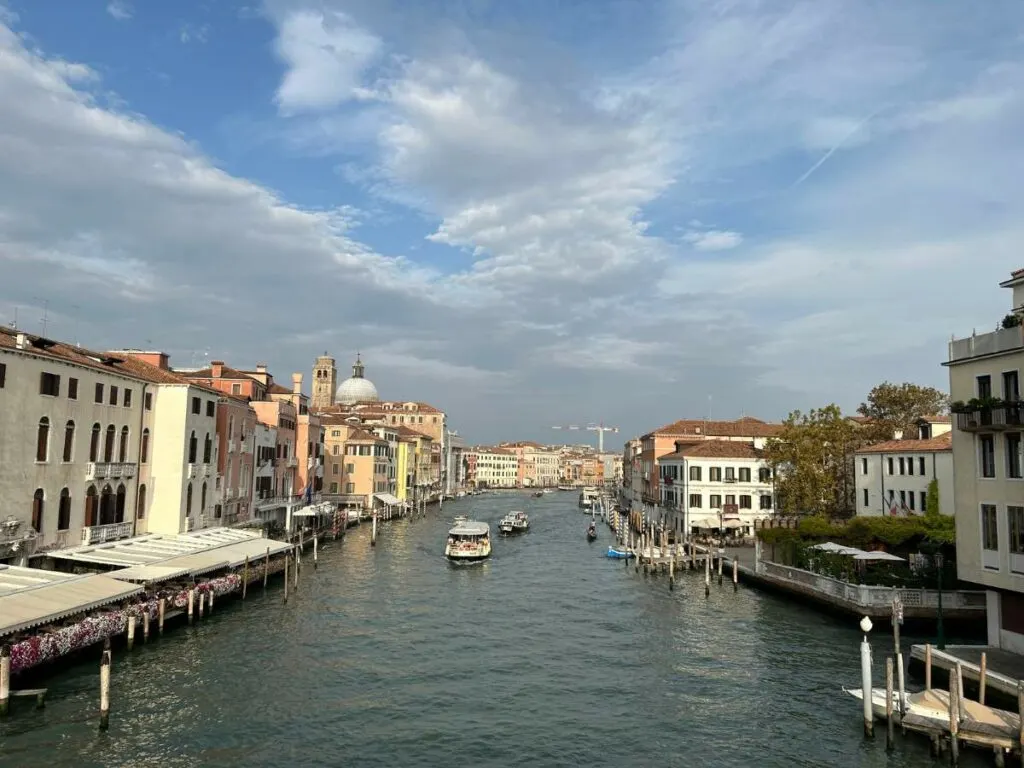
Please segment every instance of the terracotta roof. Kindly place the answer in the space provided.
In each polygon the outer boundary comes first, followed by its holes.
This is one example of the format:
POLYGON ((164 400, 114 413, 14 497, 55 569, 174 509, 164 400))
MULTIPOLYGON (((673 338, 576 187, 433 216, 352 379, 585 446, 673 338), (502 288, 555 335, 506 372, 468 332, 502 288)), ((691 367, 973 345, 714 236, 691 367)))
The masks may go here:
POLYGON ((951 416, 947 415, 928 415, 918 420, 919 423, 942 424, 951 424, 951 416))
POLYGON ((659 462, 668 459, 693 458, 748 459, 762 459, 762 452, 758 450, 750 443, 734 441, 706 440, 681 446, 676 452, 659 457, 659 462))
MULTIPOLYGON (((254 381, 261 384, 260 382, 247 372, 232 368, 223 364, 220 379, 254 381)), ((209 379, 213 379, 213 372, 212 367, 208 367, 197 370, 177 371, 180 375, 198 378, 209 379)))
POLYGON ((863 425, 874 423, 874 419, 873 418, 861 415, 851 415, 846 417, 847 420, 852 421, 858 424, 863 425))
POLYGON ((666 425, 645 435, 645 437, 657 435, 666 436, 704 435, 714 437, 774 437, 782 432, 782 424, 766 422, 752 417, 744 417, 739 419, 729 421, 693 419, 682 419, 666 425))
POLYGON ((288 389, 288 388, 276 383, 272 383, 268 388, 268 392, 272 394, 280 394, 289 395, 293 394, 292 390, 288 389))
POLYGON ((859 449, 855 453, 878 453, 939 452, 952 450, 952 433, 947 433, 936 437, 922 440, 918 439, 889 440, 859 449))
POLYGON ((375 435, 365 430, 357 428, 353 428, 346 439, 353 441, 362 441, 385 442, 375 435))
POLYGON ((399 436, 413 438, 422 438, 431 439, 429 436, 403 425, 388 425, 387 427, 398 434, 399 436))

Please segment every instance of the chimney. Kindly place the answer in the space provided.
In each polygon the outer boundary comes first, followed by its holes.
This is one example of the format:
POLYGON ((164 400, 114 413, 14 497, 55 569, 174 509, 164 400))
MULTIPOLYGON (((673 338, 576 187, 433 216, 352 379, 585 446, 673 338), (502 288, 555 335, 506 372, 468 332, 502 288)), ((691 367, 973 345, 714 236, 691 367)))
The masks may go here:
POLYGON ((256 364, 256 372, 262 374, 267 374, 267 366, 265 362, 261 362, 256 364))
POLYGON ((25 349, 28 343, 26 334, 23 332, 18 332, 16 335, 16 349, 25 349))
POLYGON ((303 375, 300 373, 292 373, 292 388, 293 394, 297 395, 301 394, 301 390, 303 375))
POLYGON ((222 377, 223 367, 224 365, 223 361, 211 361, 211 376, 218 379, 222 377))

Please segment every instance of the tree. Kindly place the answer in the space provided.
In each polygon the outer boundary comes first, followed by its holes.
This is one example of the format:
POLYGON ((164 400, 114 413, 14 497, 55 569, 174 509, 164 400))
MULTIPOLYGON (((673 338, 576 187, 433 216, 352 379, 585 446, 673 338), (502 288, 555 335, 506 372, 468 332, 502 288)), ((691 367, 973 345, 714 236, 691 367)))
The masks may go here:
POLYGON ((925 417, 948 413, 949 399, 948 395, 937 389, 906 382, 898 385, 886 381, 876 386, 868 393, 867 400, 858 407, 858 413, 872 420, 867 430, 873 439, 880 441, 893 439, 896 432, 902 431, 904 438, 916 437, 916 422, 925 417))
POLYGON ((794 410, 784 422, 781 433, 766 444, 765 457, 777 471, 776 491, 781 509, 787 514, 810 514, 828 517, 845 517, 851 512, 854 488, 852 453, 864 443, 864 434, 857 425, 844 417, 839 407, 832 404, 805 414, 794 410))
POLYGON ((937 518, 940 514, 940 502, 938 480, 933 478, 928 485, 926 496, 926 506, 925 513, 927 518, 937 518))

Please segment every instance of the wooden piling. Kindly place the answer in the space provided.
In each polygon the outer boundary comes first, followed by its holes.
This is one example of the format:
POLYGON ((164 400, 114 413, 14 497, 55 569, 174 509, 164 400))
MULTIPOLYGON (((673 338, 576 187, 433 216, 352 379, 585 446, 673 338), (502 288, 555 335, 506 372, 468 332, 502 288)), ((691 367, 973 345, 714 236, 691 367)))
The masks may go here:
POLYGON ((206 592, 199 592, 198 609, 198 617, 201 619, 204 615, 204 611, 206 603, 206 592))
POLYGON ((129 651, 133 649, 135 637, 136 623, 136 616, 130 613, 127 617, 127 648, 129 651))
POLYGON ((268 580, 269 570, 270 549, 269 546, 266 550, 264 565, 263 582, 263 588, 266 589, 268 580))
POLYGON ((143 644, 148 643, 150 634, 150 616, 149 609, 147 606, 142 615, 143 637, 143 644))
POLYGON ((294 576, 294 589, 297 591, 299 583, 299 569, 300 549, 296 549, 295 551, 294 576))
POLYGON ((981 705, 985 703, 987 668, 987 653, 982 651, 980 659, 979 684, 979 689, 978 700, 981 705))
POLYGON ((894 709, 893 704, 894 690, 893 659, 887 656, 886 661, 886 716, 887 724, 886 747, 889 752, 894 749, 894 709))
POLYGON ((1022 766, 1024 766, 1024 681, 1018 680, 1017 687, 1018 710, 1019 718, 1018 747, 1020 751, 1021 761, 1022 766))
POLYGON ((318 537, 316 532, 314 532, 313 537, 313 558, 314 570, 318 569, 318 537))
POLYGON ((10 687, 11 649, 10 645, 6 643, 0 646, 0 716, 6 716, 9 710, 10 687))
POLYGON ((734 555, 732 562, 732 579, 734 588, 734 592, 738 592, 738 558, 734 555))
POLYGON ((931 643, 925 645, 925 690, 930 691, 932 687, 932 658, 931 643))
POLYGON ((111 658, 110 641, 108 637, 104 642, 104 648, 101 659, 100 670, 100 712, 99 727, 101 731, 106 731, 109 726, 110 694, 111 668, 111 658))
POLYGON ((717 565, 718 585, 722 587, 723 581, 723 562, 724 556, 720 549, 717 556, 717 565))
POLYGON ((195 589, 193 588, 188 591, 188 605, 187 609, 188 613, 188 621, 191 625, 194 621, 195 597, 195 589))
POLYGON ((214 602, 215 594, 212 587, 208 593, 208 600, 207 613, 212 614, 214 606, 214 602))
POLYGON ((164 629, 164 624, 166 608, 166 597, 160 597, 158 603, 158 634, 162 636, 164 629))
POLYGON ((284 556, 284 602, 286 603, 288 599, 289 575, 289 553, 286 552, 284 556))
POLYGON ((674 589, 674 580, 675 582, 674 572, 675 552, 673 551, 670 555, 668 564, 669 572, 669 589, 672 590, 674 589))
POLYGON ((707 599, 710 594, 711 566, 711 560, 710 549, 705 558, 705 595, 707 599))
POLYGON ((371 544, 371 546, 376 546, 377 530, 377 514, 374 512, 372 516, 371 544))
POLYGON ((959 750, 959 745, 958 732, 959 734, 961 692, 959 688, 959 678, 955 671, 949 677, 949 721, 950 741, 951 763, 954 767, 958 764, 959 750))

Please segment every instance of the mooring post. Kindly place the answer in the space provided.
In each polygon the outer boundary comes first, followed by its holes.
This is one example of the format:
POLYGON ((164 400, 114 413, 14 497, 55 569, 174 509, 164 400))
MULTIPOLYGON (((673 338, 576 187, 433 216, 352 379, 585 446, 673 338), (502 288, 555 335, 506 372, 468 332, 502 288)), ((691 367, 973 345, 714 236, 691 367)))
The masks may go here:
POLYGON ((738 555, 734 554, 732 561, 732 579, 734 588, 734 592, 738 592, 738 555))
POLYGON ((669 589, 673 590, 675 581, 674 576, 675 570, 674 566, 675 558, 675 554, 674 550, 670 553, 668 566, 669 570, 669 589))
POLYGON ((249 579, 249 558, 247 554, 245 558, 243 566, 242 589, 242 599, 245 600, 247 592, 247 586, 249 579))
POLYGON ((980 659, 979 684, 979 689, 978 700, 980 704, 984 705, 985 701, 987 670, 987 653, 982 651, 980 659))
POLYGON ((143 638, 143 644, 148 643, 150 634, 150 607, 147 605, 142 614, 143 638))
POLYGON ((959 678, 955 671, 949 677, 949 720, 951 763, 954 767, 958 764, 959 748, 959 742, 958 738, 960 715, 960 698, 961 694, 959 686, 959 678))
POLYGON ((932 687, 932 654, 931 643, 925 645, 925 690, 930 691, 932 687))
POLYGON ((9 710, 11 654, 11 649, 10 645, 6 643, 0 646, 0 716, 6 716, 9 710))
POLYGON ((207 610, 208 614, 212 614, 214 606, 215 593, 211 584, 208 594, 208 601, 207 610))
POLYGON ((127 648, 130 652, 133 649, 135 637, 136 625, 136 616, 130 613, 127 617, 127 648))
POLYGON ((199 592, 198 607, 198 616, 200 619, 203 618, 205 605, 206 601, 206 593, 202 591, 199 592))
POLYGON ((104 647, 101 659, 100 670, 100 716, 99 727, 101 731, 106 731, 109 726, 110 692, 111 670, 111 659, 110 640, 108 637, 104 642, 104 647))
POLYGON ((707 599, 710 594, 711 565, 711 559, 710 548, 705 559, 705 595, 707 599))
POLYGON ((867 636, 873 625, 869 617, 865 616, 860 620, 860 627, 864 634, 860 647, 864 729, 865 737, 873 737, 873 693, 871 647, 867 636))
POLYGON ((160 597, 158 603, 158 634, 162 636, 164 629, 164 625, 166 606, 166 597, 160 597))
POLYGON ((1018 680, 1017 687, 1018 710, 1019 718, 1018 747, 1021 758, 1021 765, 1024 766, 1024 681, 1018 680))
POLYGON ((717 565, 718 585, 722 587, 723 581, 723 565, 724 553, 720 547, 717 556, 717 565))
POLYGON ((289 554, 287 551, 284 555, 284 595, 283 597, 285 604, 288 599, 289 577, 289 554))
POLYGON ((194 621, 195 597, 195 589, 190 587, 188 594, 188 621, 191 625, 194 621))
POLYGON ((886 656, 886 716, 887 724, 886 747, 889 752, 894 748, 894 709, 893 705, 894 689, 893 661, 892 657, 886 656))
POLYGON ((296 560, 294 570, 294 589, 297 591, 299 583, 299 566, 300 550, 296 548, 295 552, 295 556, 296 560))
POLYGON ((372 514, 371 547, 376 545, 377 531, 377 515, 375 511, 372 514))
POLYGON ((313 537, 313 558, 314 570, 318 569, 318 536, 316 532, 314 532, 313 537))

